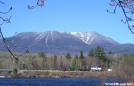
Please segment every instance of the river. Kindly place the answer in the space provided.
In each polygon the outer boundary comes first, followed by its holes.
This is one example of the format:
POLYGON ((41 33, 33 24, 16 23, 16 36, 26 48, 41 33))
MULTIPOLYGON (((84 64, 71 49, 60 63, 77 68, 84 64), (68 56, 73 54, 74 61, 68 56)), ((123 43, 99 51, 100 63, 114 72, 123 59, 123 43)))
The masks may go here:
POLYGON ((114 84, 112 85, 116 84, 125 83, 121 80, 115 79, 105 79, 89 78, 0 78, 0 86, 110 86, 111 83, 111 85, 114 84))

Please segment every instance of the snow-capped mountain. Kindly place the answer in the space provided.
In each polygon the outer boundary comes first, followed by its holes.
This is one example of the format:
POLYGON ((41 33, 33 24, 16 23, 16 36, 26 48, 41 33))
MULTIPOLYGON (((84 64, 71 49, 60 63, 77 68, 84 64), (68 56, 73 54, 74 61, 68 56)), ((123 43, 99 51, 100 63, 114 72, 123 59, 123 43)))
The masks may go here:
MULTIPOLYGON (((134 45, 122 45, 112 39, 108 37, 106 37, 96 32, 72 32, 54 31, 47 31, 45 32, 25 32, 19 33, 13 37, 12 41, 9 41, 8 44, 11 48, 12 47, 16 44, 17 44, 17 48, 15 50, 18 52, 23 52, 27 49, 28 45, 30 48, 30 52, 33 53, 43 52, 53 54, 64 54, 68 52, 77 54, 80 50, 83 50, 85 52, 89 52, 90 49, 96 47, 98 45, 99 45, 105 48, 106 51, 112 50, 111 51, 119 52, 121 53, 122 51, 127 53, 128 51, 126 50, 129 50, 129 52, 132 52, 134 49, 131 48, 131 51, 129 48, 134 46, 134 45)), ((1 51, 5 51, 6 49, 1 39, 0 44, 1 42, 0 49, 1 51)))
POLYGON ((80 39, 84 42, 89 45, 101 43, 107 43, 115 45, 118 45, 119 43, 108 37, 102 36, 104 35, 99 34, 96 32, 69 32, 80 39))
POLYGON ((69 33, 65 32, 51 31, 46 31, 48 32, 40 33, 39 35, 39 32, 37 37, 34 37, 36 38, 32 41, 34 42, 38 42, 43 41, 46 47, 52 46, 56 45, 54 46, 60 46, 58 45, 62 46, 60 45, 64 46, 68 45, 77 46, 75 45, 79 46, 88 45, 84 43, 83 42, 83 41, 74 36, 69 33))
POLYGON ((21 39, 33 39, 33 43, 34 42, 42 41, 43 40, 46 46, 49 47, 49 45, 55 44, 53 43, 58 40, 59 40, 60 43, 62 43, 62 45, 67 44, 68 46, 68 42, 71 46, 72 44, 76 45, 80 43, 81 41, 83 45, 83 42, 89 45, 98 44, 103 44, 114 45, 118 45, 119 43, 108 37, 106 37, 96 32, 65 32, 61 31, 63 32, 59 31, 47 31, 45 32, 35 32, 19 33, 17 36, 19 37, 20 35, 21 39), (69 41, 70 40, 72 41, 69 41))

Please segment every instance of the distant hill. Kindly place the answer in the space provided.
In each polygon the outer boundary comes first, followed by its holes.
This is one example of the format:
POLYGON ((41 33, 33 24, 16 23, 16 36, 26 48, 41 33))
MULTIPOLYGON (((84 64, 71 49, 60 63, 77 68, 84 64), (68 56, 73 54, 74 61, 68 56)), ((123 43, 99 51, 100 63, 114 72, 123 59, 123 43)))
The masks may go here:
MULTIPOLYGON (((79 53, 80 50, 82 50, 86 53, 88 53, 90 49, 96 47, 98 45, 103 46, 107 53, 110 50, 115 53, 133 53, 134 49, 134 45, 132 44, 121 44, 113 40, 112 38, 106 37, 96 32, 69 32, 51 31, 48 31, 44 32, 23 32, 16 35, 14 37, 11 42, 10 40, 8 43, 8 45, 13 48, 14 44, 17 44, 17 47, 15 51, 20 52, 24 52, 29 45, 30 49, 30 52, 33 53, 44 52, 48 54, 64 54, 68 52, 75 54, 79 53)), ((0 48, 1 51, 6 51, 6 49, 4 45, 2 39, 0 42, 1 43, 0 48)))

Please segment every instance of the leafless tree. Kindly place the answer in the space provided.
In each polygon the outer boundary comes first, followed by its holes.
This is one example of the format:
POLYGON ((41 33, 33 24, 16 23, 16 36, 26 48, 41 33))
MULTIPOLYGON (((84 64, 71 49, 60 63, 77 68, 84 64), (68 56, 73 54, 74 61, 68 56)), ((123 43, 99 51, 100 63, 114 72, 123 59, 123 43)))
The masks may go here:
POLYGON ((44 1, 46 0, 37 0, 37 2, 35 6, 32 6, 28 5, 28 9, 32 9, 31 10, 37 7, 38 6, 43 7, 44 5, 44 1))
MULTIPOLYGON (((11 58, 17 60, 18 60, 18 57, 25 55, 27 53, 29 53, 29 48, 27 48, 26 52, 23 54, 18 56, 14 55, 13 51, 17 46, 15 43, 14 48, 11 48, 11 47, 7 45, 7 41, 11 41, 14 36, 12 37, 7 39, 7 38, 4 37, 1 27, 4 23, 10 23, 10 21, 12 17, 12 14, 9 18, 5 18, 0 15, 0 21, 3 21, 1 22, 0 23, 0 36, 3 41, 5 45, 5 46, 10 54, 11 54, 11 58)), ((44 6, 44 1, 46 0, 36 0, 36 4, 37 5, 33 6, 28 5, 28 9, 32 10, 33 9, 37 7, 37 6, 41 6, 40 7, 44 6)), ((5 15, 11 11, 12 9, 12 7, 10 7, 8 11, 2 12, 0 10, 0 14, 5 14, 5 15)), ((2 5, 6 4, 4 2, 0 0, 0 4, 2 5)), ((15 35, 17 33, 13 34, 15 35)))
POLYGON ((113 12, 112 12, 108 10, 106 11, 112 14, 116 14, 117 9, 118 7, 121 8, 125 17, 125 20, 121 19, 121 23, 122 21, 123 23, 128 25, 128 29, 130 30, 133 35, 134 33, 133 28, 134 30, 134 24, 131 23, 134 21, 133 17, 134 11, 134 0, 110 0, 110 1, 109 5, 114 7, 114 8, 113 12))

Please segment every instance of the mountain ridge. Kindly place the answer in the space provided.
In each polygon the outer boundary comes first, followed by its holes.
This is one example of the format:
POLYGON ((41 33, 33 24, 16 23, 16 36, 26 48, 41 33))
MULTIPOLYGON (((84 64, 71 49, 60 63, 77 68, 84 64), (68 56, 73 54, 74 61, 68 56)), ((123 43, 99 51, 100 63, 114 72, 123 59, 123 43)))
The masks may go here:
MULTIPOLYGON (((18 46, 15 51, 22 52, 29 46, 30 48, 30 52, 33 53, 43 52, 53 54, 64 54, 68 52, 74 53, 75 54, 82 50, 86 53, 88 53, 91 48, 95 48, 98 44, 99 45, 105 48, 106 52, 110 51, 108 50, 114 51, 114 53, 127 53, 131 52, 132 53, 134 49, 134 45, 129 44, 123 45, 117 42, 111 38, 110 37, 106 37, 96 32, 73 32, 55 31, 48 31, 44 32, 25 32, 19 33, 13 37, 12 41, 7 43, 10 46, 14 46, 12 45, 17 44, 18 46), (129 52, 127 51, 129 48, 129 52)), ((5 46, 3 45, 1 45, 0 48, 1 51, 5 51, 5 46)), ((2 43, 2 39, 0 42, 2 43)))
POLYGON ((106 37, 96 32, 72 32, 70 33, 76 36, 77 36, 86 43, 90 45, 90 44, 94 44, 93 41, 94 39, 96 42, 100 42, 100 44, 103 40, 103 42, 106 41, 110 42, 111 44, 115 44, 116 45, 121 44, 115 41, 111 38, 110 37, 106 37))

